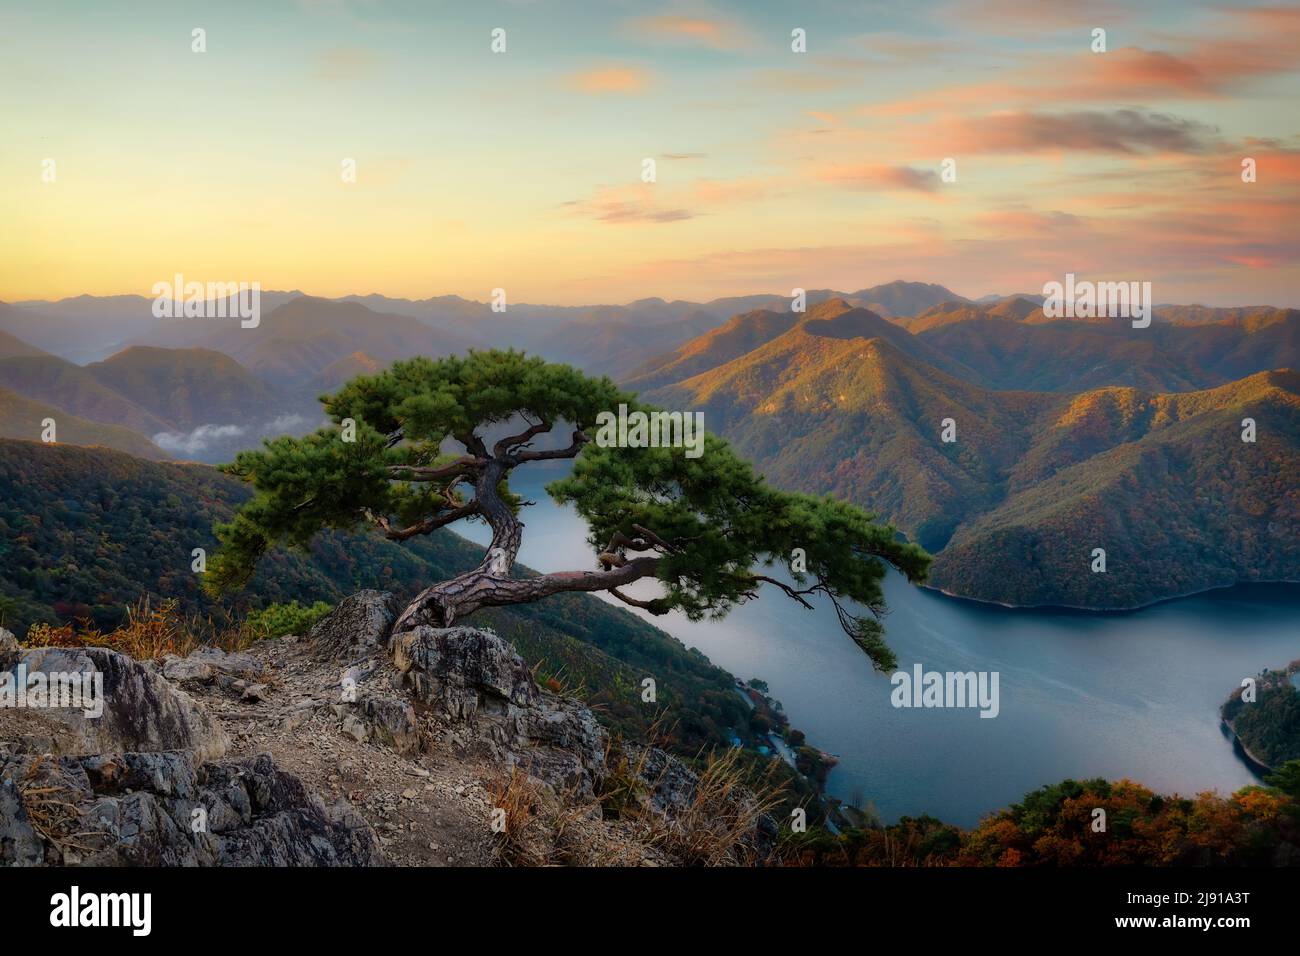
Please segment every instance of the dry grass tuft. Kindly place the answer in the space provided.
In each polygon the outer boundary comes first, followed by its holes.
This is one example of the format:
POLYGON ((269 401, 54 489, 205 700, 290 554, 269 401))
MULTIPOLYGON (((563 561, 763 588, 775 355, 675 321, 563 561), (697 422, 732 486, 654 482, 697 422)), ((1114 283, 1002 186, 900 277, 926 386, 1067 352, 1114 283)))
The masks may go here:
POLYGON ((630 749, 612 739, 606 750, 607 773, 597 794, 605 817, 627 821, 639 831, 641 839, 661 857, 682 865, 731 866, 765 863, 770 853, 757 840, 763 819, 784 803, 784 788, 767 774, 756 781, 738 749, 728 748, 701 758, 704 768, 697 771, 698 781, 688 806, 659 813, 652 805, 652 796, 664 781, 662 776, 656 779, 646 771, 652 749, 663 736, 663 728, 657 721, 648 734, 651 745, 630 749))
POLYGON ((177 599, 164 599, 156 605, 147 597, 128 608, 127 621, 112 631, 106 632, 87 622, 54 626, 42 623, 31 625, 23 642, 27 647, 105 647, 128 655, 139 660, 158 660, 167 655, 185 656, 202 644, 209 644, 227 651, 243 650, 258 639, 247 625, 222 624, 210 618, 186 617, 181 613, 177 599))
POLYGON ((548 864, 550 853, 545 824, 542 818, 543 798, 540 785, 516 766, 508 776, 503 776, 489 784, 487 788, 493 802, 495 848, 498 860, 506 866, 539 866, 548 864))
POLYGON ((644 814, 651 843, 683 866, 750 866, 764 863, 766 855, 756 839, 762 819, 782 803, 781 789, 769 786, 756 788, 746 779, 748 775, 738 750, 730 748, 710 756, 702 772, 693 798, 686 808, 666 816, 649 811, 644 814))
POLYGON ((631 844, 609 830, 603 819, 599 803, 579 795, 575 786, 557 791, 516 767, 508 777, 503 776, 488 787, 496 811, 503 812, 503 829, 495 834, 497 863, 508 866, 592 866, 627 865, 645 858, 644 846, 631 844))
POLYGON ((649 747, 642 747, 633 758, 620 743, 611 737, 606 745, 605 758, 606 776, 602 779, 598 792, 598 796, 603 814, 613 818, 639 818, 644 811, 653 787, 645 779, 645 768, 651 751, 649 747))

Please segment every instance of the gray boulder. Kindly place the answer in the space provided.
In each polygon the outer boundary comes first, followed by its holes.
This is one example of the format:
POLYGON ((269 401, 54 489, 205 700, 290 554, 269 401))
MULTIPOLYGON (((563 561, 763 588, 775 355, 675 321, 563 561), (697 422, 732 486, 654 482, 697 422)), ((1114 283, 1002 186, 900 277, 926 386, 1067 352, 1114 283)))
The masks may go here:
POLYGON ((534 704, 542 694, 527 667, 511 645, 489 631, 467 627, 438 628, 421 626, 394 637, 391 648, 395 665, 416 697, 454 719, 468 719, 479 713, 505 715, 534 704))
POLYGON ((178 866, 365 866, 385 863, 377 839, 369 825, 345 804, 329 808, 295 777, 278 769, 267 754, 233 761, 199 764, 191 753, 169 752, 46 758, 23 755, 0 756, 0 865, 178 866))
POLYGON ((2 659, 7 655, 14 655, 21 651, 14 634, 1 626, 0 628, 0 659, 2 659))
POLYGON ((34 674, 47 681, 55 674, 77 674, 84 681, 97 675, 102 682, 102 716, 88 716, 83 709, 45 707, 14 710, 0 736, 20 752, 77 755, 142 751, 188 750, 200 760, 220 759, 230 746, 228 736, 189 695, 177 689, 147 666, 123 654, 104 648, 46 648, 0 652, 0 667, 15 674, 26 672, 30 686, 34 674))
POLYGON ((226 652, 217 647, 205 646, 194 651, 184 658, 167 654, 162 661, 162 672, 164 677, 183 686, 194 687, 213 684, 229 691, 242 691, 250 682, 254 682, 264 673, 264 667, 260 661, 248 654, 226 652))
POLYGON ((200 660, 189 658, 184 658, 174 655, 166 655, 162 661, 162 674, 169 680, 180 684, 197 685, 209 684, 215 679, 217 671, 210 663, 200 660))
MULTIPOLYGON (((101 676, 103 714, 87 717, 80 709, 37 707, 5 711, 0 722, 0 865, 222 865, 376 865, 384 863, 377 839, 367 823, 345 804, 329 808, 297 778, 278 769, 268 755, 219 762, 229 747, 228 737, 199 704, 146 664, 105 648, 14 648, 0 641, 0 668, 48 676, 60 671, 101 676)), ((220 667, 245 667, 241 662, 208 661, 219 677, 238 681, 220 667)))
POLYGON ((607 772, 605 761, 609 735, 590 709, 573 700, 543 692, 538 703, 526 711, 516 724, 511 753, 512 760, 532 775, 562 788, 571 789, 584 796, 590 796, 607 772))
POLYGON ((630 763, 637 768, 640 779, 648 788, 647 796, 652 809, 662 814, 675 816, 688 810, 696 800, 699 784, 699 776, 684 764, 660 748, 625 743, 624 747, 627 752, 630 763))
POLYGON ((399 603, 392 593, 373 590, 364 590, 342 600, 333 610, 314 625, 308 635, 314 658, 321 660, 353 662, 369 655, 386 644, 392 626, 400 609, 399 603))
POLYGON ((415 712, 409 701, 399 696, 368 691, 360 697, 354 706, 354 711, 345 716, 343 730, 360 741, 367 741, 390 748, 400 754, 410 756, 419 753, 422 748, 421 738, 415 712))

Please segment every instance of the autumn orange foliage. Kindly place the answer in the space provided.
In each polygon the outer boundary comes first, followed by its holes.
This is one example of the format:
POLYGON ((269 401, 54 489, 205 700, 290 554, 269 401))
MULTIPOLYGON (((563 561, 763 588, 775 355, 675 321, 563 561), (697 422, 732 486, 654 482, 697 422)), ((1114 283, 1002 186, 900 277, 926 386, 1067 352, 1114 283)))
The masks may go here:
POLYGON ((901 819, 897 824, 847 830, 835 837, 823 833, 785 839, 781 855, 786 865, 931 866, 1003 867, 1300 865, 1300 761, 1295 761, 1268 779, 1272 786, 1249 786, 1225 798, 1211 791, 1189 798, 1161 795, 1134 781, 1066 781, 1029 793, 1022 802, 986 817, 975 829, 963 830, 929 817, 901 819))

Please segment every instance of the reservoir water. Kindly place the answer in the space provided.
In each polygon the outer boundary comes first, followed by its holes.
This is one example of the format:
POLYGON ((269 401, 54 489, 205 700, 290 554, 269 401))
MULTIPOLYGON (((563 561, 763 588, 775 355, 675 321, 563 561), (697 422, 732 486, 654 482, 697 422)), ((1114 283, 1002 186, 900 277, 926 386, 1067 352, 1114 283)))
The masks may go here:
MULTIPOLYGON (((1300 658, 1300 585, 1250 585, 1184 598, 1127 613, 1015 610, 955 599, 912 586, 893 573, 887 583, 887 638, 905 671, 918 662, 928 671, 999 671, 1000 714, 983 720, 976 709, 895 709, 890 702, 891 684, 842 633, 829 604, 806 611, 769 586, 723 621, 692 623, 679 614, 645 618, 740 678, 761 677, 811 744, 838 756, 841 762, 829 778, 828 791, 858 805, 873 805, 886 822, 925 813, 966 826, 1044 784, 1094 777, 1135 779, 1162 793, 1228 792, 1257 781, 1219 725, 1218 708, 1243 678, 1300 658)), ((511 486, 537 504, 524 509, 523 563, 541 571, 594 568, 584 522, 569 509, 556 506, 541 488, 558 473, 519 470, 511 486)), ((461 532, 475 541, 486 541, 486 529, 476 524, 461 532)), ((640 582, 639 597, 654 594, 655 582, 640 582)))

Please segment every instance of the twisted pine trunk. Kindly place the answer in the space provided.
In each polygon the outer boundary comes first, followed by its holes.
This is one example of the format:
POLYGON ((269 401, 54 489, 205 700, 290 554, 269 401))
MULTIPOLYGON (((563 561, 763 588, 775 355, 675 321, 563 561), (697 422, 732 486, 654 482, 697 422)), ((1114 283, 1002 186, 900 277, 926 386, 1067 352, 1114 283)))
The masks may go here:
POLYGON ((416 596, 398 617, 393 629, 395 635, 421 625, 449 627, 481 608, 529 603, 563 592, 593 592, 618 588, 656 573, 660 558, 649 556, 635 558, 609 570, 556 572, 525 579, 509 578, 521 544, 523 525, 499 494, 498 487, 509 466, 508 462, 493 457, 475 479, 475 496, 480 512, 493 530, 492 540, 479 566, 452 579, 429 587, 416 596))

